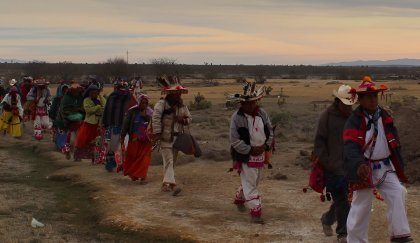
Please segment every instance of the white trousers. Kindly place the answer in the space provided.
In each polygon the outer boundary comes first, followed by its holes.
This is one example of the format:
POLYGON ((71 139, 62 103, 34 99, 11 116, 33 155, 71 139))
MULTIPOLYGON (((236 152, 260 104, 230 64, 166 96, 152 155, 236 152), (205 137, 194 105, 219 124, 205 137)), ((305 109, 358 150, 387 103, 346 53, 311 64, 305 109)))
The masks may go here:
POLYGON ((161 153, 163 160, 163 175, 164 173, 163 183, 167 183, 169 184, 176 185, 174 169, 174 164, 176 161, 178 153, 178 151, 171 148, 164 147, 163 149, 161 146, 161 153))
MULTIPOLYGON (((405 203, 406 191, 399 181, 395 173, 387 173, 384 181, 379 185, 377 187, 387 206, 388 229, 391 238, 395 238, 407 236, 410 236, 410 230, 406 214, 405 203)), ((347 221, 347 241, 350 243, 367 243, 368 239, 369 219, 370 221, 372 202, 374 197, 372 189, 365 189, 361 190, 353 191, 353 198, 347 221)), ((378 171, 374 170, 374 181, 379 180, 379 175, 383 175, 383 171, 379 170, 378 171)))
POLYGON ((244 201, 246 206, 250 209, 251 216, 257 217, 261 217, 261 201, 260 196, 258 190, 258 185, 262 177, 262 168, 249 168, 247 164, 242 164, 241 172, 240 173, 241 185, 238 189, 235 201, 244 201))
POLYGON ((34 124, 34 128, 36 129, 38 128, 43 130, 48 129, 50 129, 52 124, 51 125, 50 118, 46 115, 42 116, 38 115, 35 116, 34 124))

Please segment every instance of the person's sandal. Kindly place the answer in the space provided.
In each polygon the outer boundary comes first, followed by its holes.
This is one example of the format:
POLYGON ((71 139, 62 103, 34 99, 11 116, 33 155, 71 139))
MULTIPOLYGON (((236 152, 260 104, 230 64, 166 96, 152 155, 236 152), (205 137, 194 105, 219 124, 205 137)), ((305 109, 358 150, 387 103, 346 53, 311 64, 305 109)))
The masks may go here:
POLYGON ((182 189, 178 187, 174 189, 172 195, 173 196, 177 196, 182 190, 182 189))
POLYGON ((328 236, 333 236, 333 230, 331 226, 332 225, 322 224, 323 232, 325 236, 330 237, 328 236))
POLYGON ((410 237, 409 236, 405 237, 395 238, 391 239, 391 243, 412 243, 415 241, 410 237))
POLYGON ((164 192, 171 192, 172 190, 172 189, 169 184, 163 184, 161 188, 161 191, 164 192))
POLYGON ((239 212, 246 212, 246 208, 244 204, 235 204, 239 212))
POLYGON ((251 217, 251 223, 256 224, 265 224, 264 220, 260 217, 251 217))

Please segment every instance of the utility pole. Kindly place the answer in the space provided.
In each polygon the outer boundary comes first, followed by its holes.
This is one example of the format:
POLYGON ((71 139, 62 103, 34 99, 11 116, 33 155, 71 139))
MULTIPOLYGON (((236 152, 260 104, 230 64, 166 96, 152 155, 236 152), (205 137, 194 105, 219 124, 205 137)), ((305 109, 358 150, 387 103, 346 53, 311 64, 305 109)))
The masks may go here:
POLYGON ((126 57, 127 55, 127 60, 126 60, 128 65, 129 61, 128 63, 129 60, 128 57, 128 53, 129 53, 127 48, 126 57))

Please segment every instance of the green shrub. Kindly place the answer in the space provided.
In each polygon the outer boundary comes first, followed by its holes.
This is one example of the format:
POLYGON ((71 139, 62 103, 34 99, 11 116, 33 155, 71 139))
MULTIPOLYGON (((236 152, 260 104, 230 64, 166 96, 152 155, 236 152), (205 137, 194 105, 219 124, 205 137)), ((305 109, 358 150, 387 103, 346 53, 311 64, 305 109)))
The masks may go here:
POLYGON ((268 86, 265 91, 266 93, 266 95, 270 95, 270 94, 273 89, 271 86, 268 86))
POLYGON ((246 78, 242 77, 236 77, 235 80, 236 83, 240 83, 241 84, 245 82, 246 82, 246 78))
POLYGON ((290 113, 288 112, 274 112, 270 114, 272 123, 273 125, 277 124, 281 126, 284 126, 290 123, 291 118, 292 118, 290 113))
POLYGON ((204 96, 199 93, 194 97, 194 102, 190 102, 190 105, 191 109, 196 110, 201 110, 211 108, 212 104, 211 101, 206 100, 204 96))

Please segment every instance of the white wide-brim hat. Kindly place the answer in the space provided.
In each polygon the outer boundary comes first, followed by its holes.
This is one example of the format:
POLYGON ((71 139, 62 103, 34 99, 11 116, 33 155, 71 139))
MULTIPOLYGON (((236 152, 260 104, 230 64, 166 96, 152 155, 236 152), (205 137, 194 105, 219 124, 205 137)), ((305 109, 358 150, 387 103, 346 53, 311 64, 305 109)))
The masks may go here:
POLYGON ((340 99, 340 101, 346 105, 353 105, 356 103, 357 99, 357 97, 355 97, 349 92, 353 89, 348 85, 342 85, 337 89, 339 90, 333 90, 333 95, 339 99, 340 99))

